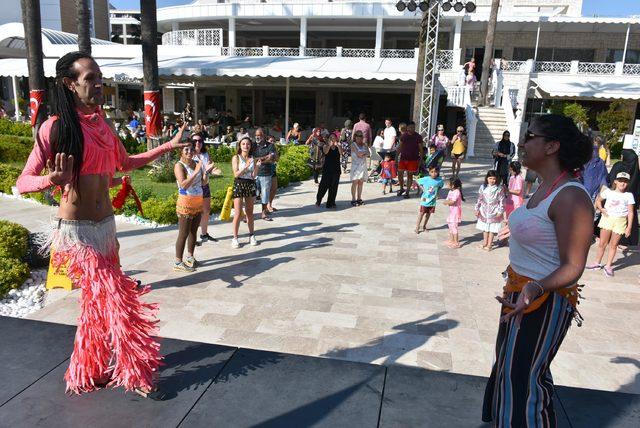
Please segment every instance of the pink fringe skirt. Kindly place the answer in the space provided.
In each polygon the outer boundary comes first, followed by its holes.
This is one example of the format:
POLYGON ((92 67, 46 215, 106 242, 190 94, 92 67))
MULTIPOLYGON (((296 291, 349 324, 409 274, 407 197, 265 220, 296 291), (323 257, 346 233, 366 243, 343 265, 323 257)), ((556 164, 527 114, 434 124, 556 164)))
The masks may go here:
POLYGON ((75 287, 81 289, 80 303, 81 308, 73 351, 65 378, 68 392, 79 394, 97 389, 97 385, 106 384, 113 387, 122 386, 127 390, 138 388, 152 389, 155 375, 161 362, 160 345, 153 337, 157 332, 157 304, 144 303, 139 298, 150 290, 149 285, 139 290, 135 281, 123 273, 119 264, 114 216, 110 216, 100 221, 54 219, 52 233, 44 248, 50 247, 55 250, 52 263, 55 269, 66 265, 68 275, 75 287))

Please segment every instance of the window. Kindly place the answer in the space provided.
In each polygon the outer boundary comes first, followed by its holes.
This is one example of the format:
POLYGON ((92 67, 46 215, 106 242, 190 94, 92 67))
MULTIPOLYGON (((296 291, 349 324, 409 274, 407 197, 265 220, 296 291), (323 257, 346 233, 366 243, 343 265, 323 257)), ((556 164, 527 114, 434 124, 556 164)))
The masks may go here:
MULTIPOLYGON (((606 61, 610 63, 622 61, 623 49, 608 49, 606 61)), ((640 64, 640 50, 627 50, 625 61, 626 64, 640 64)))
MULTIPOLYGON (((538 48, 537 59, 539 61, 548 61, 569 62, 573 60, 577 60, 583 62, 593 62, 595 53, 595 49, 552 48, 538 48)), ((535 48, 523 47, 514 47, 513 61, 525 61, 529 59, 534 59, 535 53, 535 48)))

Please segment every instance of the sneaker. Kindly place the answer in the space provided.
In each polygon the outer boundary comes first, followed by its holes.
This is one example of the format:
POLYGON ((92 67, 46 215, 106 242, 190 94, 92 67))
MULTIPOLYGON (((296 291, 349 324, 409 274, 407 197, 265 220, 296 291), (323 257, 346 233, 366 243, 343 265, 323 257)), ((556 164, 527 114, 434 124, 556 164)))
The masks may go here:
POLYGON ((208 234, 201 234, 200 237, 202 241, 203 242, 207 241, 218 242, 218 240, 207 233, 208 234))
POLYGON ((198 262, 197 261, 194 257, 189 256, 185 258, 184 264, 187 266, 191 268, 195 268, 198 266, 198 262))
POLYGON ((250 238, 250 245, 252 246, 256 246, 258 245, 258 241, 256 239, 254 235, 251 235, 250 238))
POLYGON ((600 264, 592 264, 585 266, 586 271, 587 270, 599 270, 603 268, 604 266, 600 264))
POLYGON ((400 188, 397 192, 397 196, 402 196, 405 190, 401 188, 401 190, 400 188))
POLYGON ((174 263, 174 265, 173 270, 179 272, 184 272, 191 273, 195 271, 195 268, 187 265, 183 262, 178 262, 180 263, 174 263))
POLYGON ((613 268, 609 268, 605 266, 604 268, 603 266, 604 275, 607 277, 614 277, 613 268))
POLYGON ((241 247, 240 246, 239 242, 237 238, 232 238, 232 240, 231 245, 233 249, 237 249, 241 247))

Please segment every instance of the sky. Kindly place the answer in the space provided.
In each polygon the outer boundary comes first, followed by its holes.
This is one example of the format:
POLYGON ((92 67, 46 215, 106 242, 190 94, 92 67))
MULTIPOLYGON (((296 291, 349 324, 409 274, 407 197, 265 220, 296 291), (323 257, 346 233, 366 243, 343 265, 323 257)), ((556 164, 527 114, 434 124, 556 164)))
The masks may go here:
MULTIPOLYGON (((583 0, 583 16, 617 16, 615 17, 634 15, 640 15, 640 0, 583 0)), ((140 0, 109 0, 114 7, 121 9, 139 9, 140 0)), ((188 4, 193 2, 193 0, 157 0, 157 7, 163 7, 175 5, 188 4)))

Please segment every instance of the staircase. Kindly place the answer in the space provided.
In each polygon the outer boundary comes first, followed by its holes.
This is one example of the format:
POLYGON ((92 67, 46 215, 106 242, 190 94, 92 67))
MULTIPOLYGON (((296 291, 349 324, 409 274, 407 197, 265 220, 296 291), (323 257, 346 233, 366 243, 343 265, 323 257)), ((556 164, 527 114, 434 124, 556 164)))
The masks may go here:
POLYGON ((502 108, 488 107, 478 107, 478 121, 476 125, 474 153, 476 158, 487 159, 492 158, 491 154, 496 142, 502 138, 502 133, 508 129, 504 111, 502 108))

